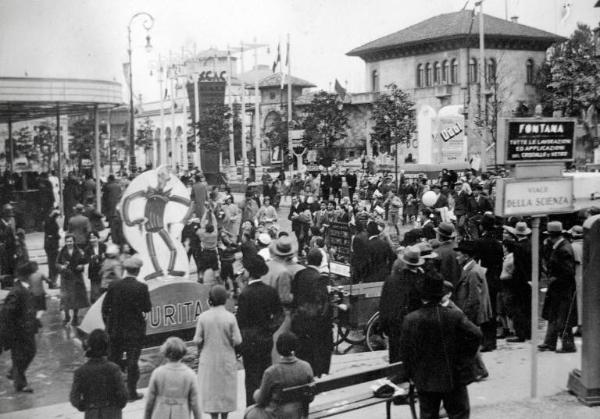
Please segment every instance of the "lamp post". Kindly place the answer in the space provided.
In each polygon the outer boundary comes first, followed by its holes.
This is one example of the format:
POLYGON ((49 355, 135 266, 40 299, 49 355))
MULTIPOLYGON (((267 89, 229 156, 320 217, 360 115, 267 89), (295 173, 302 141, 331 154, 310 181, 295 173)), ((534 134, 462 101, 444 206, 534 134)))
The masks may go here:
POLYGON ((150 37, 149 32, 154 24, 154 19, 148 12, 138 12, 131 17, 127 26, 128 34, 128 64, 129 92, 130 100, 129 105, 130 109, 129 133, 130 163, 130 170, 132 174, 136 172, 135 143, 135 136, 133 95, 132 64, 131 28, 131 26, 137 17, 144 17, 143 25, 147 33, 146 38, 146 51, 150 51, 152 47, 150 43, 150 37))

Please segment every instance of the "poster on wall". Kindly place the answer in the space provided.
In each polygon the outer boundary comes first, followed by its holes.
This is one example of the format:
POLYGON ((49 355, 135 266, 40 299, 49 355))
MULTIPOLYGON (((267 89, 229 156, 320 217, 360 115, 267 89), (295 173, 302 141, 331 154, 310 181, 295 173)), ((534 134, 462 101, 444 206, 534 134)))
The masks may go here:
POLYGON ((433 122, 435 124, 434 131, 434 162, 439 164, 458 163, 465 161, 467 149, 464 128, 464 118, 458 106, 450 106, 440 109, 436 118, 433 122))

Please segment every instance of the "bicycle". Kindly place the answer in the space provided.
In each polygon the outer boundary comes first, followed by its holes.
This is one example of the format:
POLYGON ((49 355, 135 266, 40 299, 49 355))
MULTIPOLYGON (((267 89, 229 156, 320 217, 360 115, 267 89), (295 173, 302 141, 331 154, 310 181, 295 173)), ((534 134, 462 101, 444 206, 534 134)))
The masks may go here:
POLYGON ((381 323, 380 318, 380 314, 378 310, 369 320, 367 324, 366 330, 366 334, 365 338, 367 347, 370 351, 387 350, 388 348, 388 339, 383 332, 381 323))
POLYGON ((358 345, 364 343, 366 338, 365 334, 361 332, 360 328, 354 328, 350 323, 350 310, 349 306, 345 301, 350 297, 350 293, 343 290, 343 286, 338 286, 337 288, 329 287, 329 297, 332 310, 333 338, 333 342, 335 347, 344 342, 346 342, 352 345, 358 345))

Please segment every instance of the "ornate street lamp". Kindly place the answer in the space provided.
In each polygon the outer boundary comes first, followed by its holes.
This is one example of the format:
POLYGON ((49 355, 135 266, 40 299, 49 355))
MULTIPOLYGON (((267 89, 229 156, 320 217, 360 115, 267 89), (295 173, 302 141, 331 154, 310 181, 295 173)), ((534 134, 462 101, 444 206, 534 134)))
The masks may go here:
POLYGON ((148 12, 138 12, 132 16, 127 26, 128 32, 128 48, 129 72, 128 76, 129 80, 130 112, 129 131, 130 165, 130 170, 132 174, 136 172, 137 168, 135 154, 135 134, 134 115, 132 75, 132 57, 131 34, 131 26, 135 19, 139 17, 144 17, 143 25, 146 31, 146 51, 150 52, 152 48, 150 41, 149 31, 154 26, 154 19, 148 12))

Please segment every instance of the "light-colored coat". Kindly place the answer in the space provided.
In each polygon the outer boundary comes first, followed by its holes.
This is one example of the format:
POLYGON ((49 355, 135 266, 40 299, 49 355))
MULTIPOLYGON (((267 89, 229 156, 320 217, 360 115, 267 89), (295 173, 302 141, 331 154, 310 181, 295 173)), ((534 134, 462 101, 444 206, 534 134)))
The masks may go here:
POLYGON ((198 318, 194 341, 200 348, 200 355, 198 373, 201 395, 201 402, 202 410, 207 413, 222 413, 235 411, 237 407, 237 362, 234 347, 241 344, 242 338, 235 316, 222 306, 217 306, 201 314, 198 318))
POLYGON ((198 384, 196 376, 192 370, 187 366, 178 362, 170 362, 159 367, 153 371, 150 380, 146 397, 145 419, 160 419, 164 418, 177 419, 189 419, 192 412, 195 419, 201 419, 201 415, 198 400, 198 384))
POLYGON ((487 322, 492 318, 492 313, 491 302, 485 273, 487 270, 476 263, 471 263, 467 268, 462 270, 460 278, 455 287, 453 298, 455 303, 466 315, 470 321, 477 325, 487 322))

